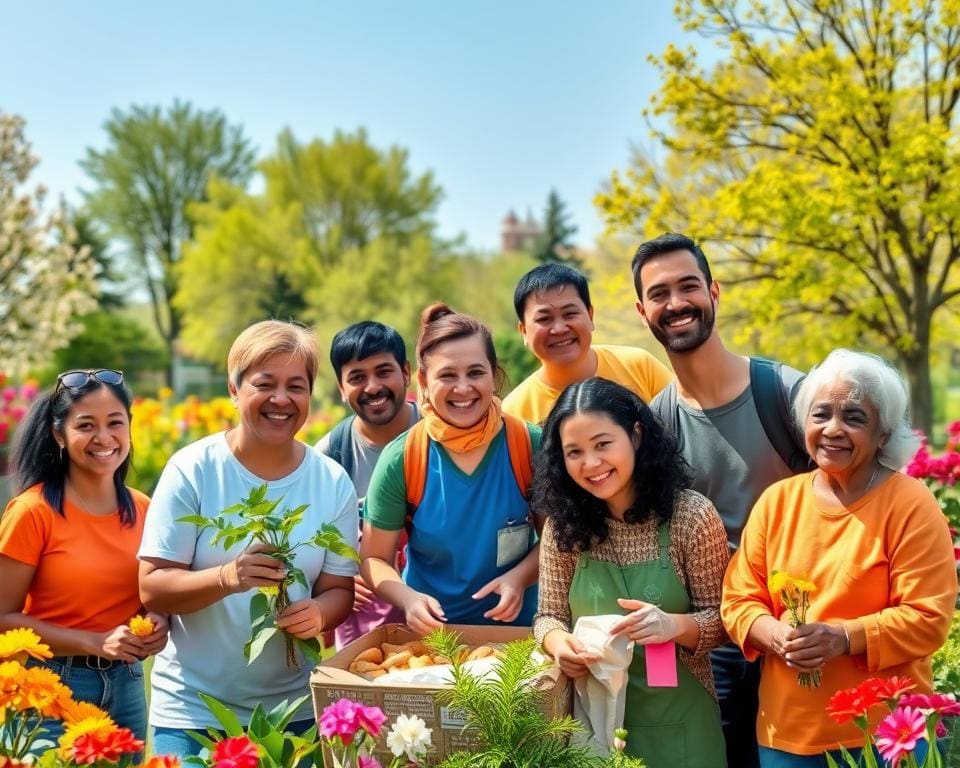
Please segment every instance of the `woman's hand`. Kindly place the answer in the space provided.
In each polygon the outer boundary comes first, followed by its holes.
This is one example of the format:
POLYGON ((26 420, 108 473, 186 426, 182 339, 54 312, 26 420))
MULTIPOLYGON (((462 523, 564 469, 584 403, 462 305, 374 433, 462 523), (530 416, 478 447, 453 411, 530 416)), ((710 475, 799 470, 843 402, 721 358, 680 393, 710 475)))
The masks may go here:
POLYGON ((154 629, 152 633, 142 639, 143 643, 143 654, 142 658, 159 653, 165 646, 167 642, 169 634, 169 624, 168 617, 163 614, 152 612, 147 612, 146 617, 154 623, 154 629))
POLYGON ((133 633, 129 626, 124 624, 106 632, 95 634, 95 642, 94 655, 111 660, 116 660, 131 663, 139 661, 147 654, 144 647, 145 638, 140 638, 133 633))
POLYGON ((569 632, 559 629, 549 631, 543 642, 544 649, 556 662, 566 676, 571 679, 583 677, 589 673, 588 663, 596 658, 586 652, 585 647, 569 632))
POLYGON ((665 612, 655 605, 637 600, 621 598, 617 602, 622 608, 632 611, 610 629, 610 633, 613 637, 624 633, 629 639, 641 645, 664 643, 675 639, 680 630, 679 623, 674 615, 665 612))
POLYGON ((322 610, 315 600, 311 598, 306 598, 290 603, 276 619, 276 625, 285 632, 301 639, 310 639, 319 636, 323 629, 323 621, 322 610))
POLYGON ((233 560, 220 567, 220 574, 223 584, 232 593, 243 592, 256 587, 274 587, 279 586, 286 574, 286 567, 283 562, 266 554, 272 550, 271 546, 262 542, 254 542, 233 560))
POLYGON ((354 578, 354 600, 353 611, 357 612, 372 604, 376 596, 367 585, 362 576, 358 574, 354 578))
POLYGON ((518 617, 523 606, 524 587, 520 580, 512 576, 513 570, 495 578, 486 584, 471 597, 476 600, 481 599, 492 593, 500 594, 500 599, 496 606, 484 613, 485 618, 503 622, 512 622, 518 617))
POLYGON ((783 646, 783 657, 788 665, 801 671, 813 671, 828 661, 844 654, 847 647, 846 635, 842 626, 816 622, 802 625, 787 632, 783 646))
POLYGON ((431 596, 411 590, 413 595, 405 601, 403 608, 407 625, 416 633, 424 635, 441 626, 446 619, 442 608, 439 602, 431 596))

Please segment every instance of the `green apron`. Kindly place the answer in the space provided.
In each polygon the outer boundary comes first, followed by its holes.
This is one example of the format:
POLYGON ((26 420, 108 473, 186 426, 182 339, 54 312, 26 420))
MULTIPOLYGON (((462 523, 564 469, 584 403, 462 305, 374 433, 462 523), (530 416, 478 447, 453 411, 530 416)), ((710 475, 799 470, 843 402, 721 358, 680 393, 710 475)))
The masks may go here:
MULTIPOLYGON (((624 722, 628 734, 626 751, 629 755, 642 758, 649 768, 726 768, 725 747, 717 702, 680 659, 678 650, 677 666, 678 688, 647 687, 644 650, 638 643, 630 668, 624 722)), ((616 601, 623 597, 654 603, 668 613, 687 613, 690 609, 689 595, 677 576, 669 556, 670 534, 668 521, 661 524, 658 531, 658 559, 621 567, 613 563, 597 560, 587 553, 580 555, 570 587, 569 600, 573 623, 581 616, 624 613, 616 601)))

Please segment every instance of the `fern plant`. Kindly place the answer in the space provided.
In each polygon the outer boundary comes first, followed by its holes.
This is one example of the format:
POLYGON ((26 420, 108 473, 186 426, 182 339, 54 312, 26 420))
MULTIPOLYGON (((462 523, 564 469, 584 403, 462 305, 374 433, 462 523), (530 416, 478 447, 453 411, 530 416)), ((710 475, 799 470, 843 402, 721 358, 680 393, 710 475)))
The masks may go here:
POLYGON ((437 694, 441 702, 462 711, 467 722, 464 730, 478 736, 480 744, 475 752, 457 752, 447 757, 437 768, 598 768, 615 765, 625 768, 643 768, 643 762, 617 753, 609 758, 600 757, 585 745, 571 743, 570 736, 582 728, 570 715, 559 718, 548 716, 541 707, 547 694, 534 687, 533 682, 550 665, 536 660, 532 655, 536 646, 532 638, 512 642, 506 645, 500 663, 491 674, 481 678, 470 673, 460 660, 465 655, 457 633, 441 628, 425 638, 426 644, 436 653, 452 660, 452 687, 437 694))

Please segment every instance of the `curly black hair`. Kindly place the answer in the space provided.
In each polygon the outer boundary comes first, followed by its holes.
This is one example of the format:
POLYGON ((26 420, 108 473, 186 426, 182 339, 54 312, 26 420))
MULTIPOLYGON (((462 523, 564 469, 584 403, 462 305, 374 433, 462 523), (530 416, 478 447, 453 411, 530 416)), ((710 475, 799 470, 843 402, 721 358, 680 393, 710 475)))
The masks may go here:
POLYGON ((609 534, 606 503, 579 486, 566 470, 560 430, 564 421, 573 414, 590 412, 606 415, 631 435, 639 423, 641 433, 640 444, 636 451, 633 480, 636 496, 633 506, 624 514, 627 523, 643 522, 653 516, 662 521, 671 519, 677 494, 690 485, 690 469, 680 454, 676 441, 641 398, 621 385, 598 376, 567 387, 559 397, 544 425, 542 447, 536 457, 531 506, 534 512, 552 518, 558 548, 562 551, 584 551, 605 540, 609 534))

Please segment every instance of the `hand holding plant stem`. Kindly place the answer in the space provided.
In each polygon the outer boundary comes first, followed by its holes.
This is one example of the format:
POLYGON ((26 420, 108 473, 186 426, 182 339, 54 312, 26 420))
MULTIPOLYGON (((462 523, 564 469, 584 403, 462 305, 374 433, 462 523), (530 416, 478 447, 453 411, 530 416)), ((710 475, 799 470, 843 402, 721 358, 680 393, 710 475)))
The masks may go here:
MULTIPOLYGON (((244 654, 249 663, 258 657, 269 639, 282 629, 275 622, 290 607, 289 586, 296 581, 309 591, 312 587, 301 570, 294 565, 294 554, 299 547, 308 546, 325 549, 342 557, 358 560, 358 554, 343 538, 336 526, 326 523, 309 539, 292 545, 290 538, 309 505, 303 505, 277 513, 283 497, 273 500, 266 499, 268 485, 264 484, 250 491, 249 496, 236 505, 228 507, 211 519, 198 514, 182 517, 177 520, 197 525, 199 530, 216 528, 211 545, 222 544, 227 551, 244 541, 249 541, 246 551, 221 569, 221 578, 236 591, 259 587, 250 602, 251 637, 244 647, 244 654)), ((285 634, 288 666, 298 666, 295 651, 296 646, 314 662, 319 661, 321 647, 316 636, 297 636, 301 622, 295 622, 285 634)))
MULTIPOLYGON (((795 629, 805 624, 808 610, 810 606, 810 594, 816 590, 816 585, 804 579, 796 577, 782 571, 772 570, 768 578, 768 591, 773 598, 779 600, 789 613, 790 623, 795 629)), ((819 667, 810 672, 804 671, 798 673, 798 681, 801 686, 808 687, 820 687, 822 672, 819 667)))

